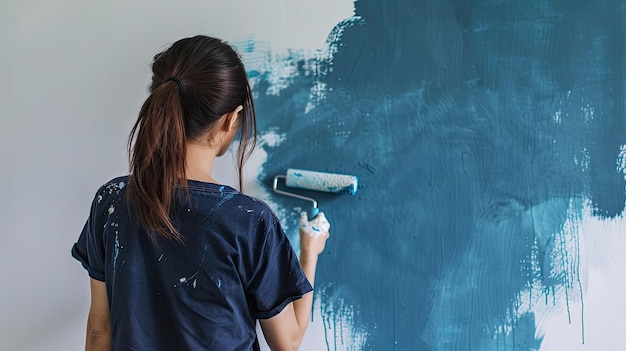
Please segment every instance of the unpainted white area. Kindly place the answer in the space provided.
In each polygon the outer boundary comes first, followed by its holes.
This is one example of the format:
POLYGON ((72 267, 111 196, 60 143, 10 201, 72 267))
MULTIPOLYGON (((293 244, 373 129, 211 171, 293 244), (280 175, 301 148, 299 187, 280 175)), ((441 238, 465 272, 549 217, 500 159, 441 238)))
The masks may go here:
POLYGON ((624 294, 626 290, 626 276, 624 272, 626 261, 626 210, 618 218, 603 220, 591 215, 591 205, 587 203, 580 224, 574 228, 574 234, 579 237, 580 248, 581 288, 583 293, 581 298, 579 289, 572 289, 569 301, 563 296, 558 296, 555 305, 551 301, 543 305, 535 305, 534 310, 536 321, 538 337, 543 337, 541 351, 564 350, 578 351, 593 350, 623 350, 624 315, 626 317, 626 303, 624 303, 624 294))
MULTIPOLYGON (((269 0, 265 1, 233 0, 168 2, 164 1, 85 1, 3 0, 0 6, 0 152, 2 195, 0 202, 0 220, 4 232, 0 249, 0 275, 4 284, 0 294, 0 350, 76 350, 82 348, 89 295, 87 274, 70 255, 71 246, 77 238, 88 215, 90 203, 99 186, 110 179, 127 172, 126 139, 141 105, 147 96, 152 56, 180 38, 200 34, 209 34, 233 42, 240 42, 249 38, 270 43, 273 50, 320 48, 334 25, 353 14, 353 2, 348 0, 291 1, 269 0)), ((215 174, 220 179, 234 184, 228 163, 215 174)), ((308 336, 306 349, 319 350, 324 343, 323 339, 308 336)))
MULTIPOLYGON (((552 268, 563 281, 547 291, 541 281, 536 281, 533 286, 520 292, 517 298, 506 325, 495 332, 494 337, 511 337, 516 331, 511 327, 523 314, 530 313, 534 314, 536 331, 535 338, 542 340, 540 351, 569 350, 573 351, 598 350, 621 350, 623 336, 619 333, 623 328, 623 319, 626 314, 626 304, 624 304, 624 292, 626 288, 626 276, 623 271, 626 263, 626 211, 612 219, 602 219, 592 215, 592 205, 590 200, 571 199, 566 221, 560 233, 553 233, 556 246, 546 253, 553 256, 555 264, 552 268)), ((534 265, 535 274, 540 274, 539 265, 534 265)))

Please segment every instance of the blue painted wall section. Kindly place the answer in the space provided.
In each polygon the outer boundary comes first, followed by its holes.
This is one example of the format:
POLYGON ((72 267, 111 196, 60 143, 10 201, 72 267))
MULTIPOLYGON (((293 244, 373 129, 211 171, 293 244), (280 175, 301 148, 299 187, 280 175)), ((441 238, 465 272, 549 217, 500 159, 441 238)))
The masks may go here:
MULTIPOLYGON (((553 294, 564 292, 584 298, 577 280, 576 251, 563 244, 563 228, 568 218, 580 216, 584 202, 589 200, 595 215, 603 219, 621 215, 626 201, 624 174, 617 169, 620 147, 626 143, 625 85, 626 55, 626 4, 617 0, 498 1, 460 0, 444 1, 356 0, 354 17, 343 22, 329 35, 329 46, 337 50, 327 59, 287 58, 285 63, 298 67, 289 85, 277 95, 265 94, 270 85, 261 72, 250 72, 255 77, 260 131, 276 128, 287 136, 281 145, 269 149, 262 179, 270 187, 271 178, 290 167, 358 175, 362 185, 355 197, 313 193, 332 222, 332 235, 319 267, 317 285, 325 323, 335 327, 328 344, 340 344, 345 338, 336 322, 348 318, 366 337, 365 350, 538 350, 533 313, 522 313, 516 304, 519 292, 539 284, 544 292, 535 299, 549 304, 553 294), (325 84, 325 96, 315 94, 320 83, 325 84), (305 110, 312 96, 316 107, 305 110)), ((275 200, 289 208, 305 204, 279 196, 275 200)), ((297 213, 285 220, 295 224, 297 213)))

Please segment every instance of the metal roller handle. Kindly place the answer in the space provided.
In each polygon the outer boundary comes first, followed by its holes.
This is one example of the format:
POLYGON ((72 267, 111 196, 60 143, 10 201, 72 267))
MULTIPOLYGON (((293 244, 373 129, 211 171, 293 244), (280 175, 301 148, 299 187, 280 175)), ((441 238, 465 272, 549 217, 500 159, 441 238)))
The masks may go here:
POLYGON ((312 208, 316 208, 318 207, 318 203, 315 199, 296 194, 288 192, 278 189, 278 179, 284 179, 286 182, 286 176, 284 175, 278 175, 274 177, 273 186, 273 191, 280 194, 296 198, 307 201, 311 201, 313 204, 312 208))

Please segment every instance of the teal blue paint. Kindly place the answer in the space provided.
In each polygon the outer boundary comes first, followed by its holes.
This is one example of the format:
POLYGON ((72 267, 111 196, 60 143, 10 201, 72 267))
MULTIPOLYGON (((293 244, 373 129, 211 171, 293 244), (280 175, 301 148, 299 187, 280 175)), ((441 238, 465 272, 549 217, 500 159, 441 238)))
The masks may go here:
MULTIPOLYGON (((626 6, 618 0, 500 1, 456 0, 446 1, 361 0, 354 3, 357 18, 340 23, 329 37, 329 44, 338 49, 330 61, 304 60, 279 96, 264 94, 271 85, 263 73, 256 72, 257 110, 261 132, 276 128, 287 137, 279 147, 264 146, 268 151, 263 180, 269 185, 273 176, 290 167, 359 175, 361 185, 356 198, 312 192, 332 222, 332 236, 321 259, 316 281, 327 331, 343 318, 349 318, 367 336, 365 350, 531 350, 540 348, 542 340, 535 338, 535 319, 529 312, 511 320, 506 314, 514 307, 516 295, 534 281, 542 284, 546 303, 553 303, 555 291, 569 285, 568 294, 581 295, 576 271, 548 254, 552 251, 576 257, 558 244, 569 211, 580 216, 583 199, 590 199, 596 217, 609 218, 621 215, 626 200, 624 175, 617 170, 616 161, 622 145, 626 144, 626 119, 625 108, 626 6), (311 90, 318 83, 326 84, 326 96, 305 114, 311 90), (536 253, 540 271, 530 264, 536 253), (511 333, 497 333, 499 327, 511 328, 511 333)), ((299 202, 278 196, 274 200, 289 207, 302 206, 299 202)), ((329 347, 350 335, 327 335, 329 347)), ((297 215, 282 219, 296 224, 297 215)))
POLYGON ((211 211, 215 210, 219 208, 227 201, 233 198, 234 196, 233 189, 228 189, 227 190, 225 186, 220 186, 219 190, 221 199, 220 200, 211 211))
POLYGON ((120 245, 119 240, 119 236, 117 230, 116 233, 115 237, 114 254, 114 260, 113 264, 114 270, 117 266, 116 263, 119 255, 120 245))

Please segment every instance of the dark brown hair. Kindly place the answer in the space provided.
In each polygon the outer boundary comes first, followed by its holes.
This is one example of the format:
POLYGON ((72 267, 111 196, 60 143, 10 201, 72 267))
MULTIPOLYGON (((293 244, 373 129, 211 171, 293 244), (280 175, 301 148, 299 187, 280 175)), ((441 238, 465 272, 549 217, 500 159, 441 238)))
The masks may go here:
POLYGON ((252 97, 246 73, 240 58, 231 46, 219 39, 206 36, 196 36, 177 41, 167 50, 156 55, 152 67, 153 73, 149 96, 142 107, 130 134, 128 145, 130 164, 130 175, 128 187, 128 201, 141 223, 152 236, 156 233, 167 238, 182 239, 169 216, 176 190, 182 188, 187 193, 186 166, 186 142, 200 138, 213 128, 222 116, 236 109, 239 105, 243 106, 239 120, 238 174, 240 191, 242 187, 242 167, 256 144, 256 121, 252 97))

